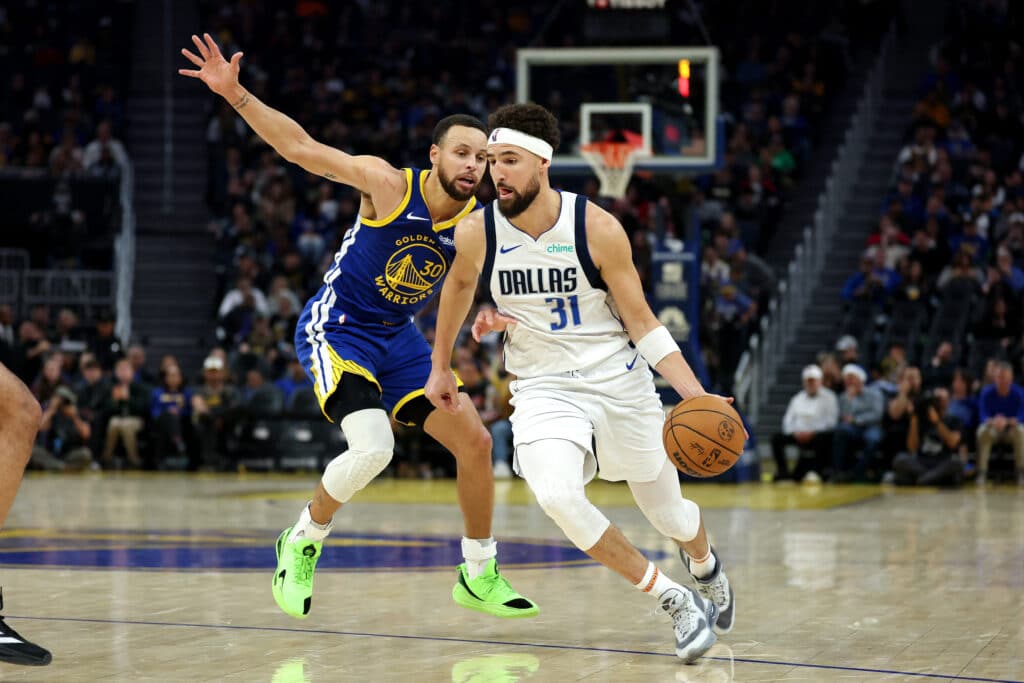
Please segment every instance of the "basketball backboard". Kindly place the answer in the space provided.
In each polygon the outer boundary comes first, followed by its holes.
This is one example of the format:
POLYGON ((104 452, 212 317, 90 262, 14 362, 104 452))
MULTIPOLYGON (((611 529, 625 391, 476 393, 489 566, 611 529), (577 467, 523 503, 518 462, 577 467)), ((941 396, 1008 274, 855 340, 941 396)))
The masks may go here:
POLYGON ((570 173, 588 170, 588 164, 579 151, 581 145, 608 139, 633 140, 648 152, 636 162, 636 169, 666 172, 703 171, 715 168, 720 163, 722 142, 718 130, 718 92, 719 52, 713 47, 587 48, 520 49, 517 54, 517 102, 537 102, 552 110, 563 124, 564 139, 552 165, 552 172, 570 173))

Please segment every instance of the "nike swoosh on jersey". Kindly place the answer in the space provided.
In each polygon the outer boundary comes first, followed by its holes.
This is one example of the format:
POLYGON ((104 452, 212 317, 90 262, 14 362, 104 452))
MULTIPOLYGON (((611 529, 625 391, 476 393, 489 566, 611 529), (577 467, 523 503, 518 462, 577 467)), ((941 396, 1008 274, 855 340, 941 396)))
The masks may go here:
POLYGON ((415 216, 412 212, 408 212, 406 216, 407 220, 412 220, 431 221, 430 217, 415 216))
POLYGON ((517 249, 523 245, 516 245, 509 247, 505 247, 503 244, 499 249, 501 254, 505 254, 517 249))
POLYGON ((631 371, 634 367, 638 358, 639 354, 636 354, 632 360, 632 361, 626 364, 627 371, 631 371))

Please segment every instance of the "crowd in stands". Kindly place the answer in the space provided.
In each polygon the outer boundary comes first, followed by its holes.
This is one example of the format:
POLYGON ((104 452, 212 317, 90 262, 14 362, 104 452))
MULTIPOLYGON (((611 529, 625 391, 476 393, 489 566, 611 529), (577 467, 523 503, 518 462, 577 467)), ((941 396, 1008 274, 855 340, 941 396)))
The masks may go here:
MULTIPOLYGON (((512 100, 514 89, 514 47, 526 45, 584 45, 580 26, 558 20, 540 33, 551 7, 545 3, 524 3, 513 13, 482 6, 459 6, 455 21, 439 24, 432 19, 445 7, 404 5, 401 12, 387 12, 388 3, 334 7, 312 1, 298 5, 234 3, 210 5, 205 20, 226 54, 245 48, 241 79, 254 94, 297 120, 313 137, 351 153, 379 155, 397 166, 426 164, 433 124, 448 113, 469 113, 486 120, 488 112, 512 100)), ((749 40, 738 37, 725 16, 708 18, 712 30, 722 27, 724 61, 729 78, 723 90, 727 143, 725 167, 714 173, 678 184, 665 178, 635 179, 624 200, 598 200, 618 217, 631 237, 638 269, 649 287, 650 256, 657 236, 682 237, 688 209, 697 208, 704 241, 702 341, 715 386, 727 391, 751 327, 775 289, 775 274, 757 254, 772 236, 788 196, 815 145, 830 99, 843 83, 849 60, 849 37, 836 17, 818 12, 799 18, 781 14, 747 27, 749 40)), ((216 302, 220 339, 225 348, 247 347, 271 364, 289 353, 295 322, 306 298, 316 289, 347 229, 354 223, 359 207, 358 192, 290 166, 248 129, 228 104, 213 96, 207 132, 210 171, 207 198, 219 255, 220 291, 216 302)), ((507 386, 492 346, 472 346, 473 362, 489 387, 476 395, 504 441, 507 386)), ((560 116, 566 141, 574 139, 575 112, 561 111, 557 95, 545 103, 560 116)), ((429 310, 418 321, 428 334, 434 318, 429 310)), ((486 180, 478 199, 490 201, 494 192, 486 180)), ((595 181, 576 188, 597 199, 595 181)))
POLYGON ((85 2, 64 3, 11 3, 0 9, 0 129, 0 191, 5 197, 5 216, 0 222, 0 237, 4 246, 29 249, 34 267, 110 268, 112 236, 117 222, 117 182, 131 163, 121 139, 127 124, 124 99, 129 66, 121 54, 125 35, 130 35, 132 9, 129 3, 85 2))
MULTIPOLYGON (((207 130, 209 165, 207 196, 219 261, 220 289, 210 308, 217 308, 219 343, 200 368, 181 368, 174 358, 163 358, 155 375, 146 370, 143 347, 132 345, 115 353, 65 344, 71 329, 87 344, 107 322, 70 323, 71 311, 60 311, 53 325, 36 309, 16 327, 13 339, 22 378, 38 389, 51 420, 39 444, 53 454, 53 433, 60 433, 57 459, 68 465, 69 444, 88 449, 91 463, 161 467, 172 461, 218 468, 250 406, 280 412, 310 409, 308 380, 295 360, 292 339, 298 315, 358 212, 359 196, 354 190, 305 173, 270 150, 225 103, 211 97, 207 130)), ((314 137, 348 152, 380 155, 396 165, 425 165, 434 123, 449 113, 471 113, 482 118, 513 96, 516 47, 587 44, 579 21, 541 1, 504 7, 401 3, 339 4, 313 2, 200 3, 203 21, 227 53, 246 48, 242 79, 253 93, 296 119, 314 137)), ((756 254, 769 241, 814 146, 830 101, 842 84, 859 36, 850 33, 858 20, 806 2, 765 12, 736 13, 709 9, 700 28, 681 11, 671 13, 675 41, 696 42, 702 30, 711 30, 722 50, 726 76, 722 91, 727 147, 723 169, 696 179, 636 178, 624 200, 598 200, 618 217, 631 237, 638 269, 649 287, 650 254, 661 236, 682 238, 689 209, 696 209, 702 231, 702 341, 716 387, 726 391, 749 330, 774 290, 774 274, 756 254)), ((44 19, 13 8, 0 16, 3 26, 31 26, 30 36, 0 51, 6 75, 0 87, 0 166, 47 175, 56 182, 85 175, 115 178, 126 165, 125 67, 116 57, 115 35, 126 35, 127 14, 103 11, 100 3, 55 4, 44 19)), ((508 381, 493 339, 479 345, 466 338, 453 358, 495 435, 496 468, 504 475, 508 461, 508 381)), ((400 433, 409 453, 413 476, 443 473, 451 459, 436 457, 428 438, 400 433)), ((76 219, 72 202, 52 200, 59 211, 36 210, 37 218, 64 228, 76 219)), ((555 94, 546 104, 561 117, 567 141, 574 139, 575 112, 561 111, 555 94)), ((430 338, 433 318, 430 309, 418 320, 430 338)), ((597 197, 594 180, 575 188, 597 197)), ((494 192, 486 182, 478 198, 488 202, 494 192)), ((40 452, 37 464, 57 467, 40 452)), ((0 40, 12 40, 14 31, 0 31, 0 40)))
POLYGON ((973 476, 980 484, 989 480, 993 449, 1006 450, 1005 469, 1024 486, 1024 391, 1014 380, 1024 369, 1024 128, 1024 58, 1013 41, 1024 20, 1022 8, 1012 3, 956 2, 945 41, 933 51, 931 71, 924 80, 904 147, 898 153, 891 190, 883 200, 877 225, 867 239, 859 273, 851 275, 842 292, 848 316, 834 353, 826 353, 804 372, 804 390, 793 399, 784 424, 773 443, 779 478, 807 476, 810 471, 835 481, 884 479, 903 484, 958 484, 973 476), (791 474, 783 446, 795 442, 805 454, 791 474), (831 460, 818 445, 831 441, 831 460))

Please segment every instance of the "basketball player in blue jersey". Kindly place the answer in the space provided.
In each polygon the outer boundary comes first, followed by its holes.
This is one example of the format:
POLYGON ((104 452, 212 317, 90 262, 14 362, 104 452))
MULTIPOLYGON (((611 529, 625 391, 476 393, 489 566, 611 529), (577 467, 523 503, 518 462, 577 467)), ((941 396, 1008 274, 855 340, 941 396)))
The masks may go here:
POLYGON ((422 391, 430 372, 430 347, 411 320, 439 289, 454 254, 453 226, 476 207, 474 196, 486 167, 485 126, 476 118, 459 114, 442 119, 434 130, 430 170, 398 169, 374 156, 352 156, 313 140, 296 122, 260 102, 238 83, 240 52, 225 60, 215 42, 206 33, 203 40, 192 36, 199 54, 181 51, 199 70, 179 70, 180 74, 197 78, 228 101, 258 135, 286 159, 315 174, 355 187, 362 193, 358 220, 346 235, 320 290, 306 305, 296 329, 296 351, 311 378, 324 415, 342 429, 349 448, 328 464, 312 500, 302 511, 296 523, 281 534, 276 545, 278 563, 273 580, 273 594, 282 611, 301 619, 310 612, 314 568, 336 511, 389 465, 395 447, 390 418, 407 425, 419 425, 455 455, 458 470, 457 489, 466 528, 461 548, 466 562, 459 566, 453 597, 459 605, 501 617, 529 617, 538 613, 537 605, 515 592, 496 567, 497 546, 491 535, 494 490, 489 434, 465 393, 458 398, 466 408, 457 415, 435 410, 422 391))
MULTIPOLYGON (((41 412, 39 404, 28 388, 2 364, 0 364, 0 529, 2 529, 8 512, 13 503, 32 449, 41 420, 41 412)), ((0 617, 0 662, 14 664, 39 666, 49 664, 52 658, 50 652, 20 636, 0 617)), ((3 606, 2 594, 0 594, 0 611, 3 606)))
POLYGON ((464 220, 455 228, 458 252, 442 291, 431 375, 426 387, 427 396, 438 408, 455 415, 464 412, 449 361, 458 331, 470 310, 481 272, 500 313, 482 312, 473 325, 474 337, 493 330, 504 331, 505 367, 518 379, 511 384, 516 471, 525 479, 543 509, 578 548, 654 597, 673 620, 676 655, 688 663, 702 656, 733 623, 735 600, 721 563, 709 543, 698 506, 681 496, 677 473, 664 451, 661 435, 665 416, 649 368, 655 368, 684 399, 705 393, 671 336, 649 309, 631 255, 630 242, 618 220, 585 197, 551 189, 547 170, 560 138, 557 121, 546 109, 532 103, 506 106, 491 114, 487 154, 498 197, 494 203, 464 220), (678 544, 682 561, 696 580, 697 590, 677 584, 644 557, 586 497, 584 486, 596 474, 598 461, 602 479, 627 482, 640 509, 655 528, 678 544))

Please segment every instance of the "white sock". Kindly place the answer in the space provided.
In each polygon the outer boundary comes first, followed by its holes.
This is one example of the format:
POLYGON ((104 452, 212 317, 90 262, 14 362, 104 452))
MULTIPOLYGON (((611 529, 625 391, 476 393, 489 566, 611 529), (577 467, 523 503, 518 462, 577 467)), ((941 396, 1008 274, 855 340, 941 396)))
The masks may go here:
POLYGON ((642 579, 634 586, 643 592, 648 593, 657 598, 661 596, 667 589, 675 587, 680 588, 682 587, 664 574, 650 561, 642 579))
POLYGON ((461 543, 462 551, 466 564, 469 579, 474 579, 482 573, 488 561, 497 555, 497 544, 492 537, 484 539, 472 539, 463 537, 461 543))
POLYGON ((322 541, 331 531, 333 524, 333 520, 325 524, 320 524, 314 521, 311 517, 309 508, 310 504, 308 503, 303 509, 287 540, 289 542, 294 542, 296 538, 302 537, 312 541, 322 541))
POLYGON ((699 559, 690 556, 690 560, 689 567, 691 574, 697 578, 702 579, 711 575, 714 571, 717 565, 716 557, 712 552, 709 544, 707 553, 703 558, 699 559))

